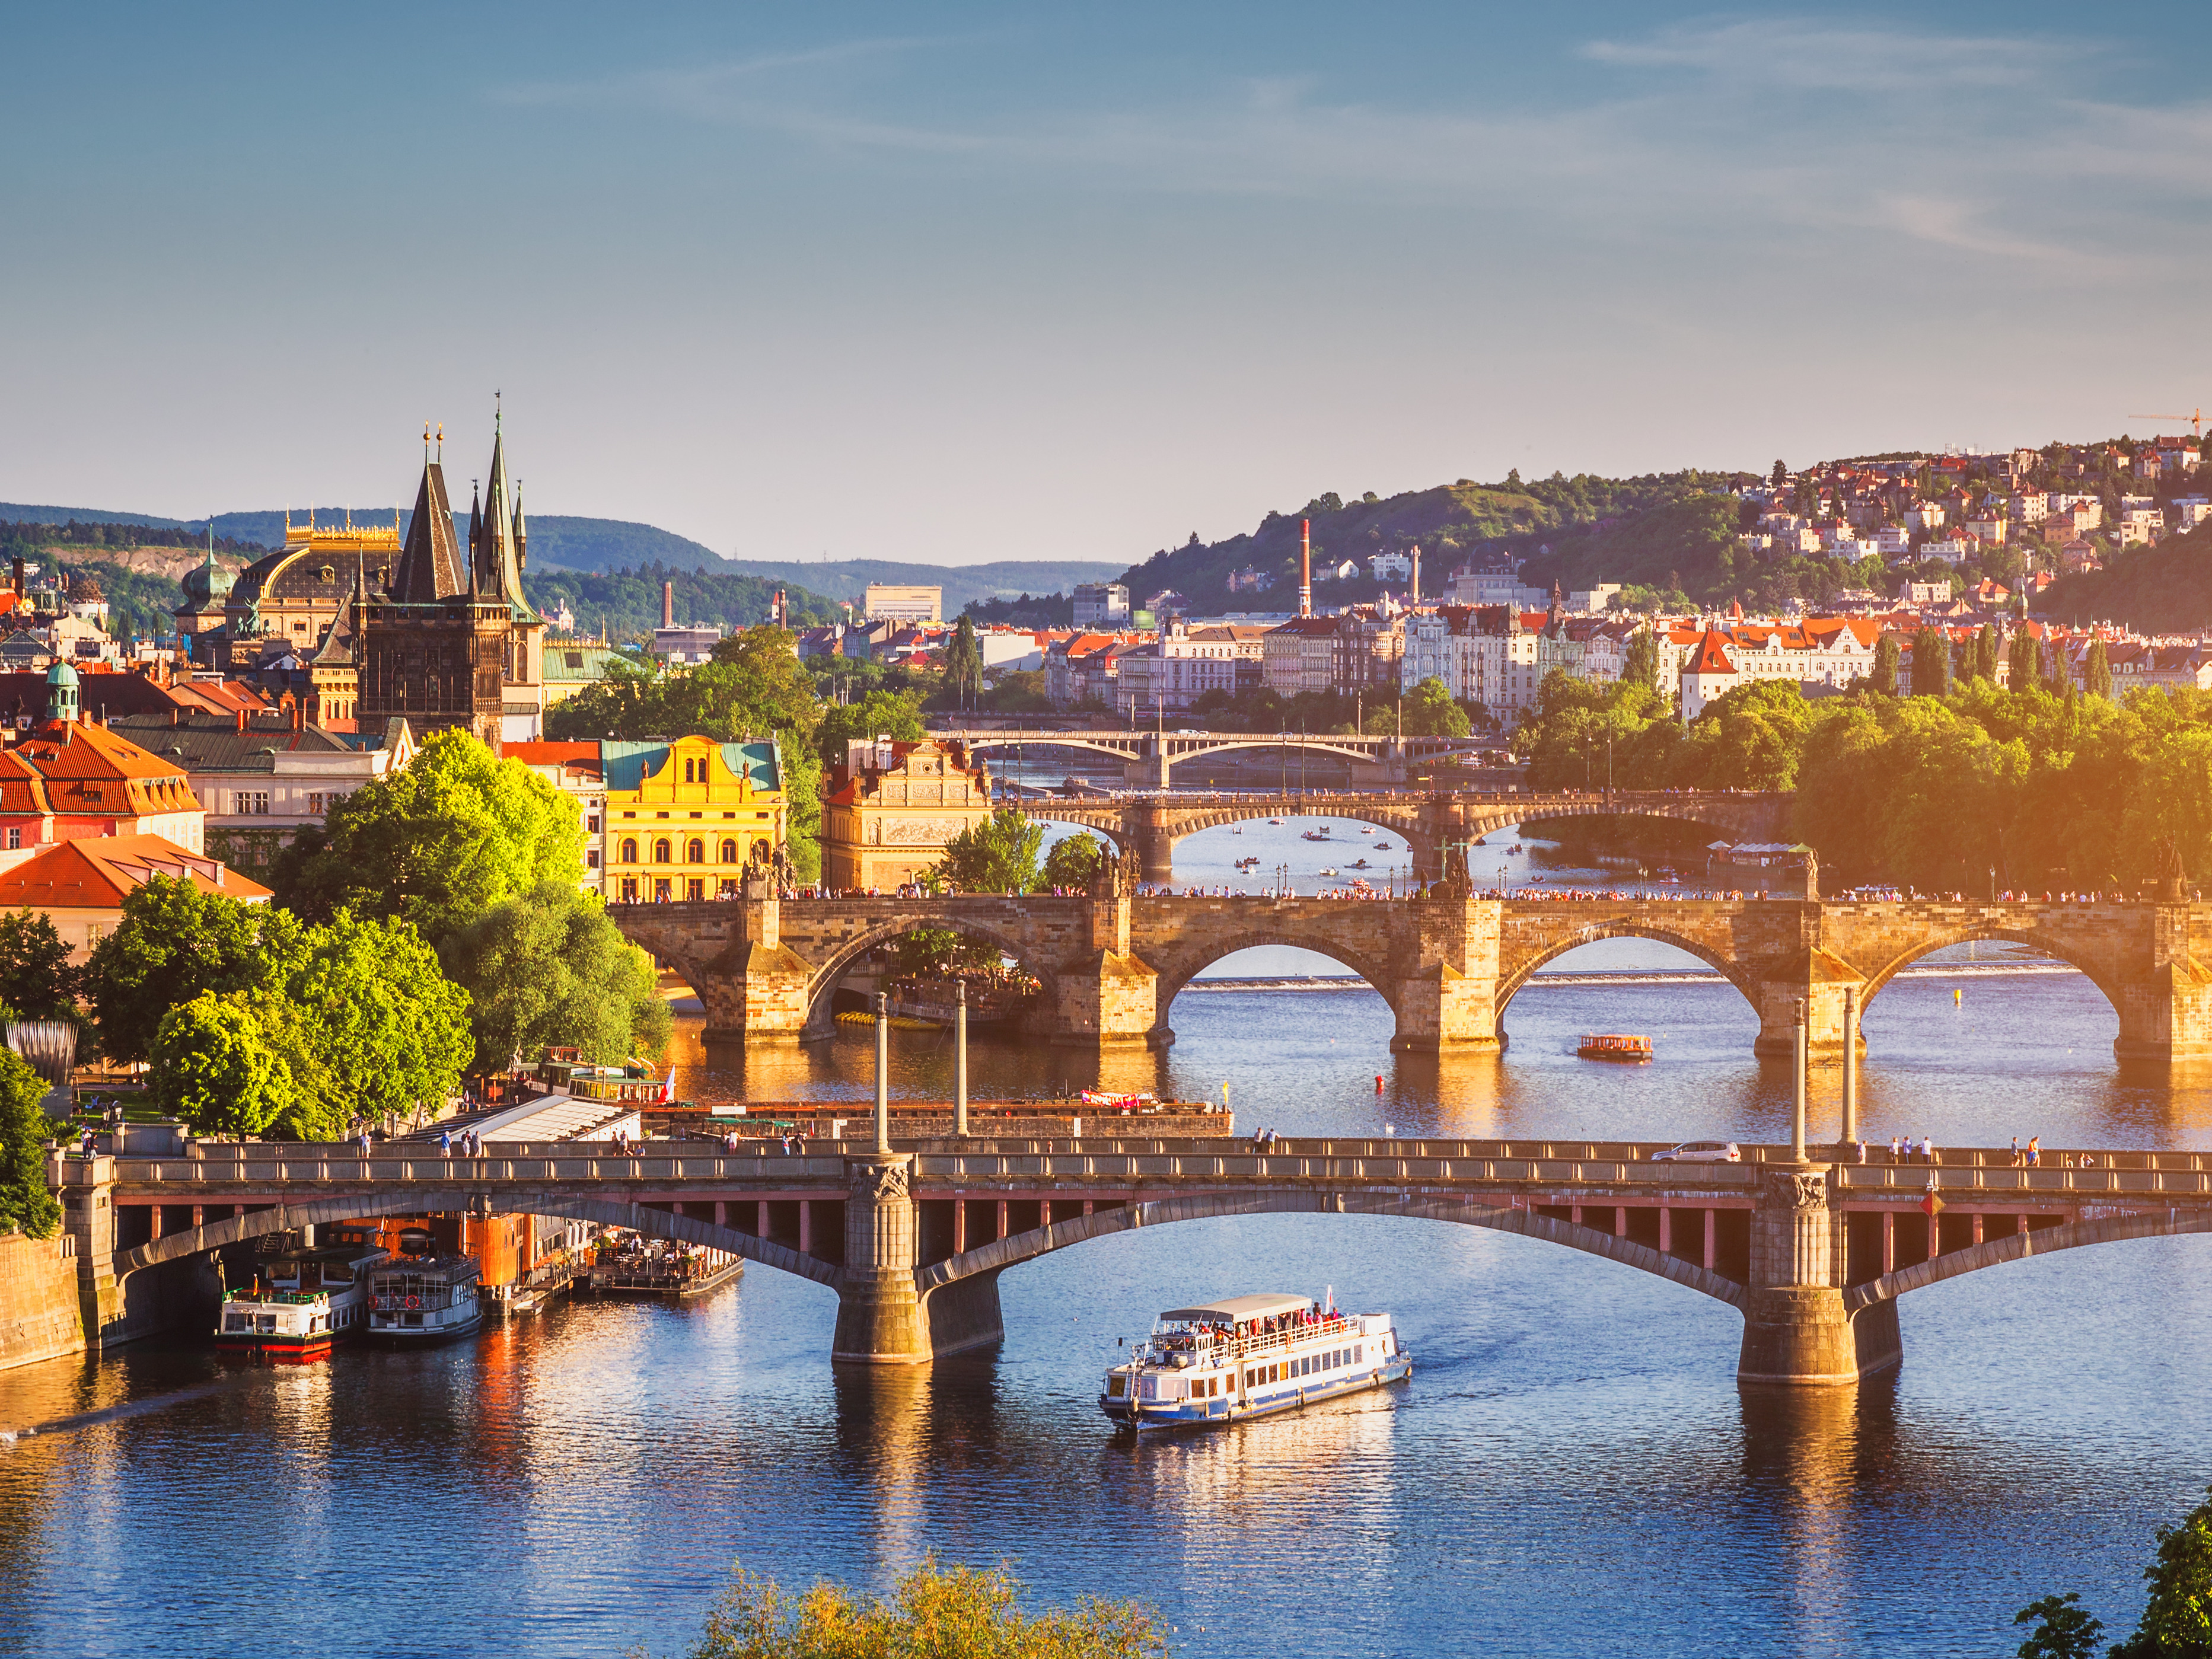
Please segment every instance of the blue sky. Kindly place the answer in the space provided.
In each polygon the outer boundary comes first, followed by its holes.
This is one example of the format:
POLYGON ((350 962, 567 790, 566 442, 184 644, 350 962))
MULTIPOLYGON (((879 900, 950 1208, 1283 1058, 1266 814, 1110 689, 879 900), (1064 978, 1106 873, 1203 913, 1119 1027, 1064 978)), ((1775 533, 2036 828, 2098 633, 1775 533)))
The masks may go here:
POLYGON ((422 422, 444 421, 463 477, 481 467, 496 387, 532 508, 651 520, 738 557, 1137 558, 1195 532, 1212 539, 1310 498, 1528 472, 1752 466, 1896 447, 2034 442, 2166 426, 2130 416, 2212 403, 2205 299, 2212 283, 2212 33, 2201 7, 1956 6, 1730 13, 1605 3, 1566 7, 492 6, 7 8, 0 24, 0 498, 170 513, 410 497, 422 422))

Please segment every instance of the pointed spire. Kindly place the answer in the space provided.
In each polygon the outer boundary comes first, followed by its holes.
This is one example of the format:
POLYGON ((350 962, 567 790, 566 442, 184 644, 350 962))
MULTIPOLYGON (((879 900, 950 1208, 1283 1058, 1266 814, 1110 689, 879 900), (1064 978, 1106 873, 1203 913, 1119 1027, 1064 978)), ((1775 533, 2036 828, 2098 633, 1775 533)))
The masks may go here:
POLYGON ((402 603, 425 604, 463 592, 465 581, 441 464, 427 463, 399 561, 386 586, 390 599, 402 603))
POLYGON ((516 479, 513 531, 513 538, 518 570, 526 567, 526 533, 522 499, 522 480, 516 479))

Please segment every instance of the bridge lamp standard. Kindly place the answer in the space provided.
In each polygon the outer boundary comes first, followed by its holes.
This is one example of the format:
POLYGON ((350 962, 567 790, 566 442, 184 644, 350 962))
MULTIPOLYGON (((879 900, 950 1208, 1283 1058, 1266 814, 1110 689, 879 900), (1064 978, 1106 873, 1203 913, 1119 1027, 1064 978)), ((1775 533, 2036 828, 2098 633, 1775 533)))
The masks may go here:
POLYGON ((1808 1000, 1800 997, 1795 1000, 1794 1061, 1794 1103, 1792 1121, 1792 1163, 1808 1163, 1807 1136, 1807 1078, 1808 1051, 1808 1000))

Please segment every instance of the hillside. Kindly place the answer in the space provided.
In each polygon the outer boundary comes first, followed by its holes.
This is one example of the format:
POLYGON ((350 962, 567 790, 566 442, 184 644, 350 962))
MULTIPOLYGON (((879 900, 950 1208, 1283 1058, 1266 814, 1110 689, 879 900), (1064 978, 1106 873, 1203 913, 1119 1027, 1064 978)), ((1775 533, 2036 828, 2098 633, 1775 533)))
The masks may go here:
POLYGON ((534 560, 524 576, 524 588, 534 605, 548 614, 564 600, 576 617, 579 634, 596 636, 603 628, 613 641, 646 637, 659 623, 662 581, 674 583, 674 612, 678 623, 720 623, 735 629, 767 622, 774 593, 779 587, 786 592, 787 622, 794 629, 836 620, 842 614, 834 600, 792 584, 753 576, 718 574, 650 564, 638 570, 611 573, 544 570, 534 560))
POLYGON ((968 566, 947 567, 879 560, 854 559, 840 561, 731 560, 720 566, 723 570, 804 586, 816 592, 857 599, 869 583, 931 585, 943 587, 943 613, 950 618, 971 602, 1066 592, 1078 583, 1114 580, 1122 573, 1109 562, 1082 561, 1003 561, 968 566))
POLYGON ((2115 557, 2104 570, 2063 577, 2046 592, 2038 609, 2057 618, 2075 623, 2105 621, 2128 624, 2147 633, 2181 633, 2212 627, 2212 521, 2148 547, 2134 547, 2115 557))

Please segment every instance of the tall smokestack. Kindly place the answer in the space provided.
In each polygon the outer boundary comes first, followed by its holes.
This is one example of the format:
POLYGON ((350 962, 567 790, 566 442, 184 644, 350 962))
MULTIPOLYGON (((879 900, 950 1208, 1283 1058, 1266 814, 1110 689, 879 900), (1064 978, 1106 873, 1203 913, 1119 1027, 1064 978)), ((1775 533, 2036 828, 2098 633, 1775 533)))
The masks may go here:
POLYGON ((1309 617, 1312 616, 1312 588, 1310 552, 1310 520, 1301 520, 1301 580, 1299 591, 1299 616, 1309 617))
POLYGON ((674 625, 673 614, 673 588, 672 580, 665 580, 663 585, 661 627, 666 629, 672 629, 674 625))
POLYGON ((1408 596, 1408 608, 1418 606, 1420 596, 1420 550, 1416 544, 1411 550, 1411 572, 1408 596))

